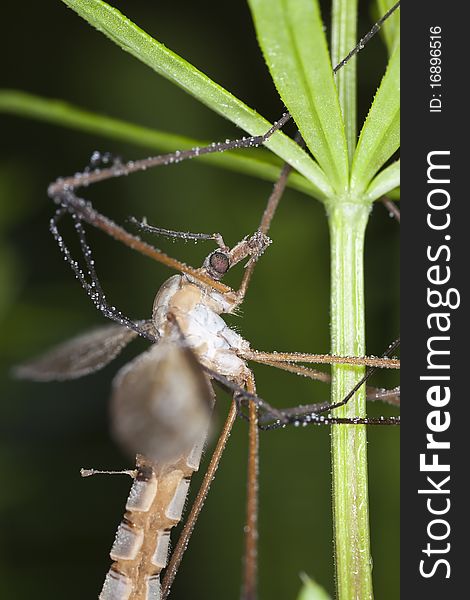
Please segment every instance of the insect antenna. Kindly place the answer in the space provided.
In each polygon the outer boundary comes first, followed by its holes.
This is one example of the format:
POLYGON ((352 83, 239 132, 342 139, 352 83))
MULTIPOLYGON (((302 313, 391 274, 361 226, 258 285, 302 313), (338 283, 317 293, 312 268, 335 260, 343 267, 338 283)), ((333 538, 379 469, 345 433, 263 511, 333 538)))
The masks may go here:
POLYGON ((184 232, 166 229, 153 226, 148 224, 145 219, 140 221, 131 215, 128 219, 130 223, 136 226, 140 231, 148 233, 155 234, 173 239, 181 239, 185 241, 216 241, 220 248, 226 249, 227 247, 220 233, 207 234, 201 233, 184 232))

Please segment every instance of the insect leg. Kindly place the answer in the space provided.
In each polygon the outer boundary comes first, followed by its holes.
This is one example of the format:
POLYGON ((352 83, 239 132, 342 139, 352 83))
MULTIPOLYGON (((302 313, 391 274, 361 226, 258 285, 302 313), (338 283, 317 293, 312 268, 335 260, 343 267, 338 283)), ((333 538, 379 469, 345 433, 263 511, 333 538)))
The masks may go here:
MULTIPOLYGON (((327 383, 331 383, 331 378, 330 374, 311 368, 296 364, 266 361, 260 361, 260 363, 296 374, 310 379, 327 383)), ((366 391, 366 400, 370 401, 379 400, 395 406, 400 406, 400 392, 399 388, 387 389, 367 386, 366 391)))
MULTIPOLYGON (((368 380, 376 370, 377 366, 373 366, 367 368, 364 375, 356 384, 343 400, 339 402, 331 404, 326 410, 333 410, 340 407, 345 405, 354 395, 361 387, 365 383, 368 381, 368 380)), ((386 357, 393 353, 400 345, 400 339, 398 338, 389 346, 383 355, 383 357, 386 357)))
POLYGON ((276 362, 267 360, 259 361, 259 363, 262 364, 290 372, 300 376, 303 376, 313 380, 320 381, 327 383, 331 383, 331 376, 325 372, 300 365, 294 364, 287 362, 276 362))
POLYGON ((234 392, 234 397, 237 407, 238 415, 247 420, 249 420, 249 416, 245 415, 242 410, 243 406, 248 406, 253 403, 261 413, 266 413, 272 418, 279 420, 283 419, 282 411, 273 407, 259 396, 248 391, 242 387, 226 378, 226 377, 206 367, 203 367, 210 377, 221 384, 225 388, 234 392))
POLYGON ((81 268, 79 262, 73 259, 71 253, 58 229, 58 223, 63 216, 69 211, 65 206, 61 206, 50 220, 50 229, 65 259, 69 264, 86 292, 100 312, 106 317, 126 327, 135 331, 140 335, 154 342, 157 341, 156 335, 140 322, 133 321, 124 315, 113 306, 108 303, 97 276, 90 248, 87 242, 85 232, 79 215, 72 213, 72 217, 74 221, 74 226, 79 239, 80 245, 87 269, 87 275, 81 268))
POLYGON ((360 39, 356 46, 349 52, 347 56, 343 59, 334 67, 333 72, 335 74, 344 66, 345 66, 354 55, 358 54, 371 39, 380 29, 384 23, 395 11, 400 6, 400 2, 398 2, 390 8, 372 27, 369 31, 364 37, 360 39))
MULTIPOLYGON (((245 528, 245 540, 244 569, 241 600, 255 600, 257 596, 257 558, 258 524, 259 448, 258 409, 254 402, 249 403, 249 446, 248 463, 247 486, 247 512, 245 528)), ((247 393, 256 394, 256 389, 253 375, 251 372, 246 383, 247 393)))
POLYGON ((265 143, 276 131, 280 130, 291 117, 288 113, 284 113, 282 117, 276 122, 263 134, 238 139, 212 143, 208 145, 187 150, 176 151, 171 153, 124 163, 117 163, 110 167, 92 170, 87 170, 70 177, 60 178, 49 186, 48 193, 50 197, 54 198, 68 191, 72 191, 82 187, 113 178, 131 174, 136 172, 143 171, 156 166, 163 166, 178 163, 185 160, 208 154, 224 152, 230 150, 245 148, 256 148, 265 143))
MULTIPOLYGON (((394 425, 400 422, 399 417, 379 418, 380 419, 368 418, 339 418, 332 415, 323 416, 319 413, 329 412, 348 403, 354 395, 367 381, 372 375, 376 371, 377 367, 368 367, 364 375, 341 401, 336 403, 322 403, 314 405, 308 405, 285 409, 280 409, 284 418, 266 427, 270 429, 293 423, 296 425, 313 423, 316 424, 389 424, 394 425)), ((385 357, 391 354, 398 348, 400 342, 398 338, 389 346, 383 356, 385 357)))
POLYGON ((381 368, 400 369, 400 363, 398 359, 382 357, 384 358, 364 356, 366 357, 357 357, 351 356, 347 357, 324 354, 294 353, 274 352, 262 352, 255 350, 251 350, 243 353, 243 358, 252 361, 262 363, 270 362, 275 363, 306 363, 329 364, 343 364, 359 366, 367 366, 377 368, 381 368))
POLYGON ((300 426, 315 425, 379 425, 396 426, 400 425, 400 417, 379 417, 349 418, 335 417, 329 414, 325 416, 314 413, 290 413, 286 411, 284 421, 276 421, 266 424, 260 424, 259 428, 264 431, 272 430, 286 427, 288 425, 300 426))
POLYGON ((400 406, 400 386, 392 389, 384 389, 372 387, 367 386, 366 400, 370 401, 379 400, 394 406, 400 406))
POLYGON ((400 223, 400 217, 401 215, 400 210, 394 202, 387 197, 385 195, 381 200, 391 216, 395 218, 398 223, 400 223))
MULTIPOLYGON (((263 215, 261 221, 258 231, 265 235, 267 234, 273 217, 286 186, 289 174, 292 170, 292 167, 286 163, 283 167, 279 177, 273 188, 263 215)), ((240 301, 244 298, 248 288, 256 264, 256 260, 250 260, 250 261, 246 268, 239 288, 237 291, 240 301)))
MULTIPOLYGON (((238 415, 248 421, 250 417, 243 412, 243 406, 249 406, 252 402, 257 407, 259 415, 259 429, 268 430, 280 428, 293 424, 297 426, 302 425, 315 424, 320 425, 345 424, 358 425, 362 424, 371 425, 400 425, 400 417, 356 418, 341 418, 330 415, 325 416, 320 413, 331 409, 332 405, 328 401, 312 405, 302 405, 287 409, 273 407, 260 397, 247 391, 216 372, 204 367, 204 370, 224 387, 235 392, 235 398, 237 405, 238 415)), ((347 402, 356 393, 357 389, 353 389, 347 396, 347 402)), ((359 383, 360 386, 365 382, 364 378, 359 383)))
MULTIPOLYGON (((223 293, 229 293, 233 291, 231 288, 211 278, 203 273, 199 269, 195 269, 169 256, 143 241, 138 237, 131 234, 111 220, 95 210, 91 203, 77 197, 73 192, 69 191, 63 193, 55 198, 56 203, 60 205, 62 210, 60 217, 67 212, 77 215, 79 219, 103 231, 111 237, 131 248, 169 267, 179 271, 185 273, 223 293)), ((60 235, 57 239, 59 245, 64 243, 60 235)), ((55 238, 55 233, 52 229, 52 224, 51 229, 55 238)))

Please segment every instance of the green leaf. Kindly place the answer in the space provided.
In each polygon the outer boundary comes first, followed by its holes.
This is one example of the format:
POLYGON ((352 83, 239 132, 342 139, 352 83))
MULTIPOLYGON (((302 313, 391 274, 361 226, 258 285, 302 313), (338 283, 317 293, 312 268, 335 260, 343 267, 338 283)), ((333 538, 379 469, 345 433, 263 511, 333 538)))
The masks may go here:
POLYGON ((401 197, 401 188, 399 187, 396 188, 387 193, 388 198, 394 201, 400 201, 401 197))
MULTIPOLYGON (((101 0, 62 0, 65 4, 74 10, 89 23, 108 37, 120 47, 203 103, 217 113, 228 119, 252 135, 260 135, 269 130, 271 124, 256 112, 193 66, 146 33, 116 9, 101 0)), ((290 164, 313 184, 317 197, 324 198, 331 195, 331 187, 321 168, 291 139, 281 132, 276 132, 264 145, 290 164)))
POLYGON ((346 191, 348 184, 348 155, 343 121, 318 4, 317 0, 249 0, 259 42, 276 87, 283 101, 292 115, 308 147, 328 177, 337 194, 346 191))
POLYGON ((297 595, 297 600, 331 600, 330 597, 324 589, 314 581, 304 574, 301 576, 303 581, 303 586, 298 596, 297 595))
POLYGON ((398 42, 390 60, 388 66, 363 127, 360 136, 353 161, 351 177, 351 188, 354 194, 359 195, 368 187, 372 179, 385 162, 390 158, 399 147, 400 139, 400 47, 398 42))
MULTIPOLYGON (((386 22, 382 27, 382 34, 385 40, 389 54, 392 54, 395 44, 400 39, 400 9, 398 9, 386 22)), ((375 19, 378 19, 388 12, 396 3, 396 0, 375 0, 375 4, 373 13, 375 19)))
MULTIPOLYGON (((43 98, 16 90, 0 90, 0 112, 4 112, 68 127, 93 134, 134 144, 160 152, 172 152, 178 149, 182 150, 206 145, 205 141, 198 140, 152 129, 88 111, 59 100, 43 98)), ((203 155, 194 159, 225 169, 258 177, 270 181, 276 181, 279 175, 281 163, 273 153, 262 149, 253 149, 203 155)), ((306 178, 294 171, 289 177, 288 186, 317 198, 315 189, 306 178)))
POLYGON ((390 194, 391 191, 397 188, 400 184, 400 161, 397 160, 383 170, 373 179, 366 192, 366 196, 369 201, 373 201, 385 195, 390 194))

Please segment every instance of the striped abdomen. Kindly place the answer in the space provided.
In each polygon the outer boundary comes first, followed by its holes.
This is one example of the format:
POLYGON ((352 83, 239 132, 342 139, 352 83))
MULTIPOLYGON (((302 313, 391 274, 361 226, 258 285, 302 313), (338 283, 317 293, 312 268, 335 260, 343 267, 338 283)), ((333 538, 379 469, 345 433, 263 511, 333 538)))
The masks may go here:
POLYGON ((115 540, 110 553, 113 563, 106 577, 99 599, 104 600, 160 600, 160 573, 167 563, 171 529, 181 520, 191 476, 198 469, 204 443, 202 439, 189 454, 170 466, 157 466, 142 456, 137 456, 137 466, 138 474, 132 486, 126 505, 125 515, 117 531, 115 540))

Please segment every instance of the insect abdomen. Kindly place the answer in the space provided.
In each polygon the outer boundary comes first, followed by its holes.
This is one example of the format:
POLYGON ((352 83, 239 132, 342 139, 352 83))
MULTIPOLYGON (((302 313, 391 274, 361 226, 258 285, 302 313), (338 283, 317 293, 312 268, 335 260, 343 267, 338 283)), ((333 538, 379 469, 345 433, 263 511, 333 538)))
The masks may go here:
POLYGON ((159 572, 167 565, 171 530, 181 519, 192 473, 198 469, 203 446, 202 441, 194 446, 190 453, 175 464, 162 468, 141 456, 137 458, 138 475, 133 484, 126 505, 126 512, 117 532, 110 554, 113 563, 106 577, 99 599, 104 600, 161 600, 159 572))

